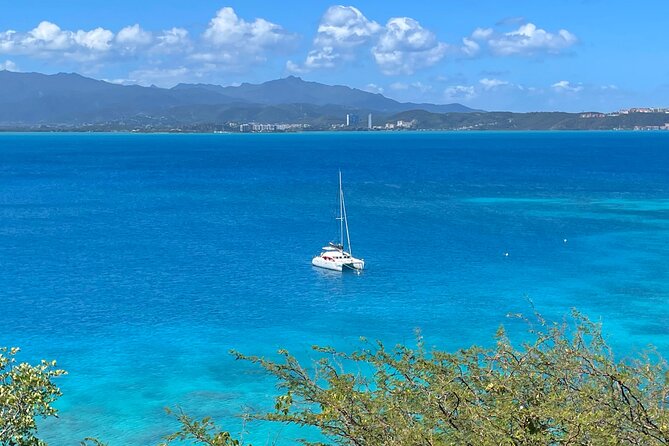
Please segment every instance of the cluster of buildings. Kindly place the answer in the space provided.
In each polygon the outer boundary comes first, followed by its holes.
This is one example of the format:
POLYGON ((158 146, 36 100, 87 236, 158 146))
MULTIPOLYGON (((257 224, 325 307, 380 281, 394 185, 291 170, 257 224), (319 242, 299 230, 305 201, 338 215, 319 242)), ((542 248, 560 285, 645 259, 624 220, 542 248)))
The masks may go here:
POLYGON ((636 126, 635 125, 634 130, 638 131, 642 131, 659 130, 669 131, 669 123, 665 123, 664 125, 654 126, 636 126))
MULTIPOLYGON (((361 125, 360 118, 357 114, 349 113, 351 114, 346 114, 345 127, 356 128, 362 128, 363 126, 361 125)), ((367 117, 367 124, 365 128, 369 129, 373 128, 372 122, 373 116, 372 118, 372 113, 369 113, 367 117)))
POLYGON ((630 108, 628 109, 622 109, 618 111, 609 113, 603 113, 593 112, 581 113, 580 116, 582 118, 598 118, 613 117, 617 116, 633 114, 638 113, 660 113, 669 114, 669 108, 630 108))
POLYGON ((330 127, 335 130, 339 129, 346 130, 344 129, 357 130, 365 129, 370 130, 391 130, 412 129, 416 128, 417 122, 415 119, 410 121, 404 120, 398 120, 394 122, 387 122, 381 125, 373 125, 373 117, 372 113, 368 113, 366 125, 361 122, 360 117, 356 114, 350 113, 346 115, 345 122, 341 124, 334 124, 330 127))
POLYGON ((619 111, 618 114, 623 115, 621 114, 642 113, 664 113, 669 114, 669 108, 632 108, 628 109, 624 109, 619 111))
POLYGON ((298 131, 306 129, 311 126, 308 124, 295 123, 285 124, 277 124, 255 123, 245 123, 241 124, 233 123, 229 123, 229 127, 234 130, 237 130, 241 133, 277 132, 283 132, 298 131))
POLYGON ((417 121, 414 119, 410 121, 402 120, 395 121, 397 122, 395 123, 386 123, 382 128, 386 130, 403 129, 411 129, 416 127, 417 121))

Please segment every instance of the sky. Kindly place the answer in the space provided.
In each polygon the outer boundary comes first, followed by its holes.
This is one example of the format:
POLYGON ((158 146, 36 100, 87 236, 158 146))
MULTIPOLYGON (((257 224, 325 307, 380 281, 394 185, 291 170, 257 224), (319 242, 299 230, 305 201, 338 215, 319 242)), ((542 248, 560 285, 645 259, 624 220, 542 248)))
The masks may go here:
POLYGON ((669 0, 641 0, 634 2, 619 0, 404 0, 361 0, 342 4, 319 0, 285 0, 281 2, 190 0, 110 0, 0 1, 0 70, 47 73, 70 72, 118 83, 171 87, 181 82, 237 85, 243 82, 256 83, 292 75, 316 82, 347 85, 403 101, 442 103, 456 102, 486 110, 535 111, 611 111, 632 107, 669 107, 669 0))

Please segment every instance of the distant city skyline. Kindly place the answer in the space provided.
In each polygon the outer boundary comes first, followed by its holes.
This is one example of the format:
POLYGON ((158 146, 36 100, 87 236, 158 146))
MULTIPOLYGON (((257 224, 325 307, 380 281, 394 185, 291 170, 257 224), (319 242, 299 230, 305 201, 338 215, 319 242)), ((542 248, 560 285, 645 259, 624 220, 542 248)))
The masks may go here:
POLYGON ((188 3, 175 0, 132 2, 125 0, 104 3, 98 0, 47 3, 35 0, 26 0, 5 9, 0 17, 0 68, 12 71, 73 72, 118 83, 171 87, 181 82, 235 85, 244 82, 259 82, 292 75, 319 82, 352 86, 402 101, 442 103, 456 102, 479 109, 521 111, 610 111, 633 107, 669 107, 669 51, 664 30, 669 4, 659 0, 648 0, 632 4, 618 0, 566 0, 559 2, 520 0, 509 2, 486 0, 462 2, 383 2, 361 1, 341 4, 318 0, 268 4, 257 0, 217 2, 206 0, 188 3))

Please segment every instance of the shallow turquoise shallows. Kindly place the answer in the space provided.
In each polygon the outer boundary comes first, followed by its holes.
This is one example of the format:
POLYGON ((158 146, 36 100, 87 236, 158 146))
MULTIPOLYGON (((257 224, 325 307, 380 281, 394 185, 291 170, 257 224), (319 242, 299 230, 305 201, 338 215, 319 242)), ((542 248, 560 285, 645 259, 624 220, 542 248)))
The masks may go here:
POLYGON ((23 360, 55 359, 70 373, 59 381, 65 395, 59 401, 60 419, 40 422, 41 433, 53 445, 72 445, 86 436, 97 436, 113 445, 153 445, 177 426, 162 408, 179 405, 195 416, 212 415, 218 423, 257 445, 287 443, 313 433, 266 423, 243 423, 238 415, 272 407, 273 382, 255 367, 232 359, 229 350, 270 356, 283 347, 308 360, 312 343, 352 350, 361 336, 391 343, 412 343, 419 328, 427 343, 447 350, 491 341, 501 323, 519 340, 527 327, 506 314, 539 312, 548 319, 559 320, 574 306, 602 325, 620 357, 637 353, 651 342, 669 357, 669 132, 551 133, 380 133, 265 135, 0 134, 0 345, 20 345, 23 360), (354 256, 365 258, 367 268, 361 275, 332 273, 311 267, 311 257, 337 235, 337 171, 342 170, 354 256))

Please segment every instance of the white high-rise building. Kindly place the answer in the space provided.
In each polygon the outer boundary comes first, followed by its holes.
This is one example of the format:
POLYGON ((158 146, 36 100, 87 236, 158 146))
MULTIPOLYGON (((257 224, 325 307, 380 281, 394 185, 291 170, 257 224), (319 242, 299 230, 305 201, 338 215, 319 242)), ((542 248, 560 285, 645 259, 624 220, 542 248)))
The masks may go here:
POLYGON ((346 125, 347 127, 350 126, 350 114, 346 114, 346 125))
POLYGON ((368 129, 372 129, 372 113, 369 113, 368 116, 368 129))

